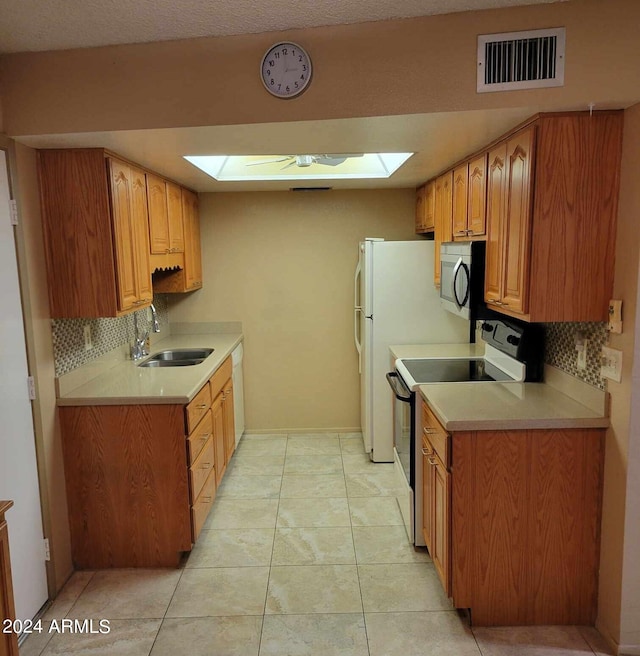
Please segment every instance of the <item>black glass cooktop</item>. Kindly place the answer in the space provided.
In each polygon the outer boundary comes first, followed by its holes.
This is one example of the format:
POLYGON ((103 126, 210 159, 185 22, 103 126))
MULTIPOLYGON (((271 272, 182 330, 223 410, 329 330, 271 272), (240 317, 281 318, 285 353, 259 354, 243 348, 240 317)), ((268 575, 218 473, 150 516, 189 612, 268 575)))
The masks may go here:
POLYGON ((479 359, 401 359, 404 365, 417 384, 436 382, 459 382, 482 381, 513 381, 512 377, 485 360, 479 359))

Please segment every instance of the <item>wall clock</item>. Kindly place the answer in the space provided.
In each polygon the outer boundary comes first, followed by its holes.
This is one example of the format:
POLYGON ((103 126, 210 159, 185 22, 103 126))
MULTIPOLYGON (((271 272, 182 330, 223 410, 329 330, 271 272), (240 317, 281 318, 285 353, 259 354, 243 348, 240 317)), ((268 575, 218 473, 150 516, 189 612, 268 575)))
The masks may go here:
POLYGON ((312 63, 308 54, 300 45, 289 42, 282 42, 274 45, 265 53, 261 65, 261 79, 267 91, 276 97, 285 99, 295 97, 302 93, 310 84, 312 73, 312 63))

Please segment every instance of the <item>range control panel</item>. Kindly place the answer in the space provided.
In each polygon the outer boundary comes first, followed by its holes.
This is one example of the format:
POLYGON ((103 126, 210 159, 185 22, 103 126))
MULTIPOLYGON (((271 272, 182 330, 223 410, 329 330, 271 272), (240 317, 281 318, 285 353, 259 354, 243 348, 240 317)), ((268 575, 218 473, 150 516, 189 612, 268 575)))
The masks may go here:
POLYGON ((500 319, 487 319, 482 322, 482 339, 495 348, 525 364, 527 369, 526 380, 530 382, 542 380, 542 375, 544 356, 544 331, 542 326, 500 319))

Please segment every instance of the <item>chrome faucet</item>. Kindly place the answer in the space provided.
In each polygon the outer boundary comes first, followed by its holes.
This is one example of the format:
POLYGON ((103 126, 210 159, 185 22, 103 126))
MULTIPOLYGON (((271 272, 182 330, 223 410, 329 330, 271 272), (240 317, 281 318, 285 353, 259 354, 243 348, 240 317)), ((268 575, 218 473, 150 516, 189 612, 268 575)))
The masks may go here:
POLYGON ((133 329, 134 331, 133 344, 130 351, 132 361, 140 360, 150 353, 147 350, 147 339, 149 336, 149 331, 145 330, 141 335, 138 329, 138 312, 133 312, 133 329))
POLYGON ((150 306, 151 311, 152 315, 153 327, 153 332, 155 333, 159 333, 160 331, 160 327, 159 323, 156 309, 153 303, 151 303, 150 306))
MULTIPOLYGON (((140 333, 138 323, 138 314, 136 311, 133 316, 134 318, 134 343, 130 348, 130 353, 132 360, 136 361, 150 354, 147 349, 147 340, 149 336, 149 330, 140 333)), ((153 333, 160 333, 160 327, 155 306, 151 303, 150 307, 152 314, 153 333)))

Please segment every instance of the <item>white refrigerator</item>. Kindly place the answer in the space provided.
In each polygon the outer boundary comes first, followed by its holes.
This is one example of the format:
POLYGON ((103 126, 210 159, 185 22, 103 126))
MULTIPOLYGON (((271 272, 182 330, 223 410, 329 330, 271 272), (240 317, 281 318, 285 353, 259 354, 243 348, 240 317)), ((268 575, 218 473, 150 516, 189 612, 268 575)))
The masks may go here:
POLYGON ((389 345, 441 343, 469 343, 470 328, 469 322, 445 311, 440 304, 439 292, 434 285, 434 242, 425 240, 407 241, 388 241, 368 237, 359 247, 359 260, 355 274, 354 332, 361 380, 361 423, 365 450, 374 462, 394 462, 393 425, 393 397, 385 376, 390 369, 389 345))

